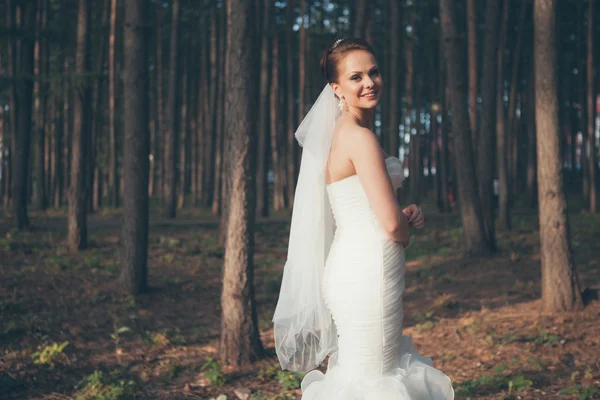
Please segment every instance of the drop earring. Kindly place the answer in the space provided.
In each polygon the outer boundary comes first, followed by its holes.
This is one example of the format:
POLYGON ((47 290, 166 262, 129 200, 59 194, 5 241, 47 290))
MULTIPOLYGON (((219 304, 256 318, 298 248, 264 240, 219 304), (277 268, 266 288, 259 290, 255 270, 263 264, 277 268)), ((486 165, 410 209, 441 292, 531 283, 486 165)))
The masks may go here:
POLYGON ((343 100, 341 97, 340 100, 338 104, 338 106, 340 110, 341 112, 343 108, 343 100))

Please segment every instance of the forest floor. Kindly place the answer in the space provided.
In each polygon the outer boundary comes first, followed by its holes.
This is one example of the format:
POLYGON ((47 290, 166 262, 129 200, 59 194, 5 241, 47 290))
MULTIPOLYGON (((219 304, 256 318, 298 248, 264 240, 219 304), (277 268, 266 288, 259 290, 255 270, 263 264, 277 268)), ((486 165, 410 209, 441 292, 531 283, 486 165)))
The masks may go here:
MULTIPOLYGON (((223 252, 216 240, 217 220, 199 211, 183 210, 174 222, 153 215, 150 222, 149 271, 150 292, 135 299, 118 294, 117 285, 120 224, 118 212, 97 213, 89 217, 90 250, 70 256, 65 247, 66 223, 64 212, 32 213, 32 232, 14 233, 9 218, 0 217, 0 399, 209 399, 218 397, 236 399, 235 391, 251 390, 251 400, 300 399, 299 375, 280 371, 274 352, 270 320, 276 304, 281 274, 286 256, 289 221, 285 215, 256 223, 256 292, 262 340, 268 355, 248 368, 232 369, 214 362, 220 329, 220 301, 223 252)), ((575 259, 582 289, 586 289, 587 305, 583 311, 552 316, 541 312, 539 239, 536 212, 521 209, 513 215, 514 230, 498 233, 499 251, 493 258, 464 260, 461 255, 461 230, 458 215, 426 214, 427 229, 419 232, 407 253, 404 335, 410 335, 422 355, 432 358, 436 366, 450 376, 456 387, 456 399, 600 399, 600 301, 596 298, 600 284, 600 217, 576 211, 570 214, 575 259)))

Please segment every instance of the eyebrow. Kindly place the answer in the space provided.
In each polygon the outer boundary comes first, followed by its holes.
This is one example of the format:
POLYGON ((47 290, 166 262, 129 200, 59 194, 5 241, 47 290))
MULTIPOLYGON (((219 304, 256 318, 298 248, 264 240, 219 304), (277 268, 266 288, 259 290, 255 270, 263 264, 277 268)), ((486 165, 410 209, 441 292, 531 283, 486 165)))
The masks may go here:
MULTIPOLYGON (((352 72, 348 73, 348 75, 359 74, 363 72, 361 71, 351 71, 352 72)), ((369 71, 372 71, 373 69, 377 69, 378 67, 379 66, 374 66, 370 68, 369 71)))

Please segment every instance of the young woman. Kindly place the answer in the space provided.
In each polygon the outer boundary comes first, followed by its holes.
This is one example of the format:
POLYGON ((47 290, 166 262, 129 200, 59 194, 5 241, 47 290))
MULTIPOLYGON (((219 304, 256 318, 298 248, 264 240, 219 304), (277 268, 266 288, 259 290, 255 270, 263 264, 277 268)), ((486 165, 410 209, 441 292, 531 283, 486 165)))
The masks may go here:
POLYGON ((399 160, 384 153, 370 127, 384 86, 373 50, 369 44, 359 38, 335 41, 323 54, 321 68, 328 83, 296 132, 296 137, 304 150, 294 204, 288 254, 278 305, 273 319, 276 350, 283 369, 304 371, 314 369, 329 355, 328 372, 324 374, 317 370, 309 372, 302 382, 303 400, 447 400, 455 398, 450 378, 432 366, 431 360, 420 356, 409 337, 402 336, 404 276, 405 272, 404 248, 409 244, 409 228, 423 228, 425 219, 421 210, 416 204, 401 210, 394 194, 403 181, 403 171, 399 160))

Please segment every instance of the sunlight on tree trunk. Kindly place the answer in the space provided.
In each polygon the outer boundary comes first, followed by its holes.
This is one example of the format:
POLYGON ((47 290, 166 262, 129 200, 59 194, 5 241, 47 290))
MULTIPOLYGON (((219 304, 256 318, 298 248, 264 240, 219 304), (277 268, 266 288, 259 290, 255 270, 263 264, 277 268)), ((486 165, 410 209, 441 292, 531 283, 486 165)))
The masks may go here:
POLYGON ((243 0, 227 0, 227 58, 232 61, 227 63, 226 76, 228 87, 226 94, 226 131, 229 137, 229 152, 234 158, 231 162, 231 189, 229 196, 227 234, 223 272, 223 289, 221 298, 222 316, 221 335, 219 349, 219 357, 222 362, 235 365, 247 364, 261 357, 263 350, 259 335, 256 308, 254 297, 254 276, 253 258, 254 250, 255 186, 254 177, 257 140, 256 123, 256 97, 258 93, 256 83, 257 47, 255 41, 253 22, 255 18, 255 10, 254 3, 243 0))
POLYGON ((551 312, 558 312, 579 310, 583 307, 578 278, 573 262, 568 219, 560 154, 557 92, 556 57, 555 0, 534 0, 534 45, 535 79, 535 100, 537 139, 537 163, 540 235, 540 246, 542 274, 542 300, 544 311, 551 312))

